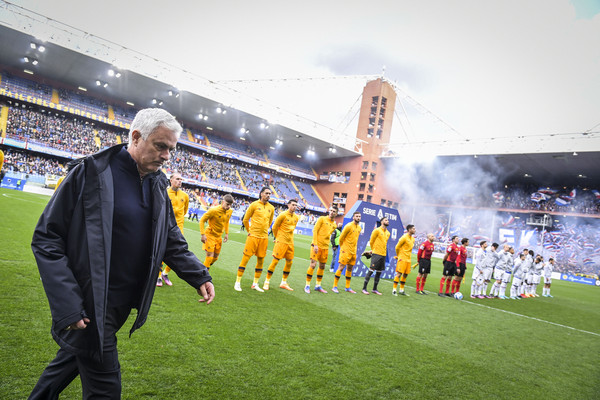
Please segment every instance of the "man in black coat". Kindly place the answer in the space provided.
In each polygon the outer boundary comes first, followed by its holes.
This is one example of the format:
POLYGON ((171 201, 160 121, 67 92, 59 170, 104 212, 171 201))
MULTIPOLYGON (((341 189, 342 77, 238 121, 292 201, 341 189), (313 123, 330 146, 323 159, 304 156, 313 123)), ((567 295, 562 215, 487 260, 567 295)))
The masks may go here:
POLYGON ((155 278, 164 260, 178 275, 196 289, 201 297, 200 302, 211 303, 215 295, 210 275, 205 267, 188 248, 175 219, 167 193, 168 180, 160 170, 163 163, 169 160, 182 128, 172 115, 162 109, 146 109, 139 111, 130 127, 129 144, 115 146, 72 163, 68 174, 45 208, 35 229, 32 246, 52 314, 52 335, 60 347, 55 359, 47 367, 30 395, 30 399, 54 399, 79 374, 81 378, 84 398, 100 398, 120 399, 121 382, 115 334, 125 322, 132 308, 137 309, 137 317, 129 333, 144 325, 155 289, 155 278))

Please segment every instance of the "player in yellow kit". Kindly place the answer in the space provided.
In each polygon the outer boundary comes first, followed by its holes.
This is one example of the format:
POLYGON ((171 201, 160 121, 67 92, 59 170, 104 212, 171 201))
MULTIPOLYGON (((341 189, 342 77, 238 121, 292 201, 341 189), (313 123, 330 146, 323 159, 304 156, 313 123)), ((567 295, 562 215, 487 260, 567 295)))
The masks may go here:
POLYGON ((310 263, 307 271, 306 280, 305 293, 310 294, 310 285, 317 262, 319 263, 316 280, 315 291, 323 293, 328 293, 323 289, 321 284, 328 255, 329 243, 332 232, 336 229, 335 217, 336 217, 339 209, 335 206, 329 207, 328 215, 319 217, 313 229, 313 238, 310 253, 310 263))
POLYGON ((299 218, 295 212, 298 208, 297 200, 293 199, 288 201, 288 210, 280 214, 276 219, 272 229, 275 245, 273 249, 273 259, 267 271, 267 277, 263 286, 263 290, 269 290, 270 280, 279 261, 283 258, 286 260, 283 272, 283 275, 280 287, 287 290, 294 291, 287 282, 287 278, 291 270, 292 263, 294 256, 294 230, 298 222, 299 218))
POLYGON ((395 248, 397 261, 396 273, 393 284, 393 289, 392 294, 396 296, 399 294, 406 296, 410 296, 404 290, 407 276, 411 271, 411 257, 415 239, 414 236, 416 229, 412 223, 406 226, 407 231, 399 240, 395 248), (398 292, 398 283, 400 283, 400 289, 398 292))
POLYGON ((269 202, 271 191, 268 187, 263 187, 259 194, 259 200, 252 202, 246 211, 243 220, 243 224, 248 233, 243 253, 243 257, 238 268, 237 276, 234 288, 237 291, 242 291, 241 286, 241 280, 248 262, 253 255, 256 255, 257 261, 253 283, 251 288, 260 292, 264 292, 257 283, 262 273, 264 258, 265 258, 268 244, 268 230, 273 221, 274 213, 274 208, 269 202))
POLYGON ((365 278, 362 291, 363 294, 370 295, 367 289, 369 281, 374 271, 375 273, 374 284, 372 294, 382 295, 382 293, 377 290, 378 284, 382 273, 385 269, 385 260, 387 252, 387 243, 390 237, 390 233, 387 228, 389 225, 389 221, 387 217, 383 217, 380 221, 380 227, 373 230, 370 239, 370 246, 372 250, 368 253, 371 255, 371 264, 368 272, 365 278))
POLYGON ((345 280, 345 291, 351 293, 357 293, 349 287, 350 286, 352 275, 352 270, 356 261, 357 255, 357 243, 362 229, 360 225, 361 216, 360 212, 357 211, 352 214, 353 221, 347 224, 342 231, 340 238, 340 248, 339 265, 334 277, 334 284, 332 290, 335 293, 339 293, 337 286, 343 270, 346 267, 345 280))
POLYGON ((220 205, 210 208, 201 218, 199 222, 201 236, 201 240, 203 244, 203 248, 206 252, 206 257, 203 264, 209 269, 214 262, 218 259, 221 249, 222 243, 228 242, 229 225, 230 219, 233 212, 231 208, 234 200, 230 194, 226 194, 223 198, 220 205), (208 229, 204 226, 208 222, 208 229), (222 234, 225 233, 224 239, 222 234))
MULTIPOLYGON (((171 201, 176 222, 181 231, 183 236, 184 218, 188 211, 189 203, 189 196, 181 189, 182 185, 182 177, 180 173, 176 172, 171 175, 170 180, 171 186, 167 189, 167 193, 171 201)), ((172 286, 172 283, 168 277, 168 273, 170 272, 171 268, 165 265, 163 271, 159 272, 159 276, 157 282, 157 286, 162 286, 164 281, 167 286, 172 286)))

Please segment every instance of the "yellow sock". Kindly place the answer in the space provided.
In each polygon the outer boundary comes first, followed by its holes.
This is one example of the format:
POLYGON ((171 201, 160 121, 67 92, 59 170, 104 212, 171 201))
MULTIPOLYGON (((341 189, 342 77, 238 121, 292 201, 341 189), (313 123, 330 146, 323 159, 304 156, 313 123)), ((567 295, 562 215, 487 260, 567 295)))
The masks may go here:
POLYGON ((292 260, 286 260, 283 271, 283 275, 282 282, 287 282, 287 279, 290 273, 292 265, 292 260))
POLYGON ((316 282, 316 286, 320 286, 323 284, 321 283, 323 278, 324 272, 325 267, 323 266, 324 267, 319 266, 317 273, 316 282))
POLYGON ((402 291, 404 290, 405 284, 406 282, 404 281, 400 281, 400 290, 402 291))
POLYGON ((333 287, 337 287, 338 285, 339 280, 341 276, 341 271, 339 270, 337 270, 334 276, 334 283, 333 287))
POLYGON ((171 268, 169 266, 165 265, 165 267, 163 271, 163 274, 166 275, 171 271, 171 268))
POLYGON ((280 260, 278 260, 274 258, 270 264, 267 271, 267 281, 270 281, 271 277, 274 272, 279 261, 280 260))
POLYGON ((348 267, 346 267, 345 280, 345 286, 347 289, 350 288, 351 281, 352 275, 352 269, 351 269, 348 267))
POLYGON ((254 284, 258 284, 258 280, 259 280, 262 274, 264 258, 257 258, 257 263, 255 269, 254 281, 253 282, 254 284))
POLYGON ((206 268, 210 269, 211 265, 214 263, 215 259, 215 258, 207 256, 206 257, 203 263, 206 267, 206 268))
MULTIPOLYGON (((307 270, 306 285, 309 286, 310 286, 314 271, 314 267, 310 266, 309 266, 307 270)), ((318 287, 318 284, 317 285, 318 287)))

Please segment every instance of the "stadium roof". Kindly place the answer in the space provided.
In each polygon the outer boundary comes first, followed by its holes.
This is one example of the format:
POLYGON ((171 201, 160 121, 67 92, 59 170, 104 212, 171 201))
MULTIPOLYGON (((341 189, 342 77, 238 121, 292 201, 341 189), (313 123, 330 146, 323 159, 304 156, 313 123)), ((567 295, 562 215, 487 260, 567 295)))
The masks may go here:
MULTIPOLYGON (((360 155, 354 149, 354 139, 332 131, 326 132, 327 141, 314 137, 311 132, 328 130, 314 122, 295 116, 296 121, 287 121, 307 128, 302 130, 292 128, 277 122, 283 119, 283 110, 260 103, 257 99, 250 99, 228 87, 196 77, 198 91, 182 90, 164 80, 160 80, 161 76, 168 75, 168 70, 158 71, 156 79, 128 69, 118 69, 110 63, 98 59, 98 54, 84 54, 84 50, 76 51, 46 41, 42 42, 34 36, 0 25, 0 64, 21 72, 25 69, 32 71, 37 80, 48 80, 69 85, 75 88, 82 87, 89 93, 107 99, 121 99, 123 103, 130 102, 138 109, 156 106, 152 104, 153 98, 163 102, 162 107, 184 121, 195 122, 201 127, 209 127, 232 137, 239 137, 242 129, 249 131, 244 134, 249 145, 265 148, 275 145, 276 139, 282 140, 283 154, 305 156, 309 149, 313 151, 315 159, 324 159, 360 155), (238 104, 243 108, 247 102, 254 103, 262 114, 245 112, 233 106, 238 104), (45 50, 42 54, 31 47, 31 43, 44 44, 45 50), (118 78, 107 75, 110 68, 122 75, 118 78), (200 120, 199 114, 207 116, 208 120, 200 120), (217 112, 218 108, 226 110, 226 114, 217 112), (25 56, 30 58, 29 63, 24 60, 25 56), (209 93, 203 96, 198 92, 209 93), (34 58, 38 63, 32 65, 34 58), (329 150, 335 148, 335 153, 329 150)), ((138 61, 161 63, 157 60, 144 60, 140 54, 138 61)), ((163 70, 170 66, 160 65, 163 70)))

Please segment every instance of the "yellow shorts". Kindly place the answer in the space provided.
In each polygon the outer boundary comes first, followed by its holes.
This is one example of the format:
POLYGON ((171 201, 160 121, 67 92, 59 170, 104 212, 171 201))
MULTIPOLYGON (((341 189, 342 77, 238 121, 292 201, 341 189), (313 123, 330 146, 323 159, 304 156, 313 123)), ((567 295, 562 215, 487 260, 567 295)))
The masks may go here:
POLYGON ((268 238, 259 238, 248 236, 246 240, 245 246, 243 252, 244 255, 249 256, 255 255, 259 258, 263 258, 266 256, 268 244, 268 238))
POLYGON ((404 261, 398 260, 396 270, 397 273, 405 274, 408 275, 411 271, 411 262, 409 261, 404 261))
POLYGON ((216 237, 208 235, 206 235, 207 241, 206 239, 206 243, 203 244, 203 250, 214 253, 217 255, 220 253, 222 245, 222 238, 220 237, 216 237))
POLYGON ((273 250, 273 257, 279 260, 283 259, 290 260, 294 258, 294 245, 292 244, 288 244, 284 243, 276 242, 274 247, 273 250))
POLYGON ((339 258, 339 264, 342 265, 354 265, 356 262, 356 254, 352 252, 346 252, 343 250, 341 250, 339 258))
POLYGON ((328 247, 323 247, 325 248, 319 247, 319 248, 318 252, 315 252, 315 248, 311 244, 310 259, 313 260, 317 261, 320 263, 324 264, 327 262, 328 254, 328 247))

